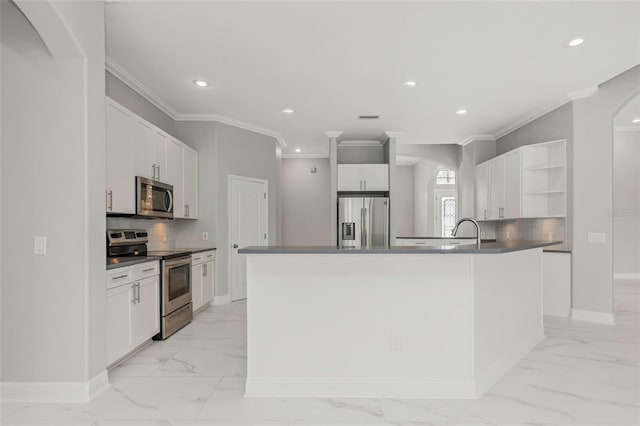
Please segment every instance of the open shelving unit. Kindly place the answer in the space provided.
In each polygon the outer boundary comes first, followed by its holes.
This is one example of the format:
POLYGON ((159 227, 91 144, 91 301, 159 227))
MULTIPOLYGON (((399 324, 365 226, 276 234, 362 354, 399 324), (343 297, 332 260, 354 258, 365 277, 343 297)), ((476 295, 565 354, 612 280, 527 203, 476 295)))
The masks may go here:
POLYGON ((566 140, 560 140, 523 147, 522 154, 522 217, 566 217, 567 200, 566 140))

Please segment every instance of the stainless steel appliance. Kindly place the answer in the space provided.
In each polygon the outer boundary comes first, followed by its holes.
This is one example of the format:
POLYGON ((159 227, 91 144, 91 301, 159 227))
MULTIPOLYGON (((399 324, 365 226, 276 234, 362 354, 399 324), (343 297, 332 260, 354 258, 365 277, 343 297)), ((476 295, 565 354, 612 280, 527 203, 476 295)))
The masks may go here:
POLYGON ((152 338, 159 340, 165 339, 192 321, 191 252, 179 250, 159 251, 147 251, 148 233, 143 229, 109 229, 107 233, 107 264, 114 264, 121 263, 133 257, 149 257, 150 260, 159 258, 161 262, 160 284, 160 333, 152 338))
POLYGON ((136 176, 136 215, 145 217, 156 218, 173 218, 173 186, 140 176, 136 176))
POLYGON ((347 197, 338 199, 338 246, 342 248, 354 248, 385 247, 389 247, 389 198, 385 197, 347 197))

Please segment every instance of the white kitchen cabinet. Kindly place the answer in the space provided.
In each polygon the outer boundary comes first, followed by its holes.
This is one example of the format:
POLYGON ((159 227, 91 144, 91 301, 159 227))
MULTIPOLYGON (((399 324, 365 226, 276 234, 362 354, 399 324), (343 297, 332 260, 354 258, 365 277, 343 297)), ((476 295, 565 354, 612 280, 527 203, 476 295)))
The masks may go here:
POLYGON ((389 171, 388 164, 338 164, 337 183, 338 191, 388 191, 389 187, 388 181, 389 171))
POLYGON ((151 179, 156 179, 156 166, 154 156, 154 145, 153 136, 154 130, 151 125, 144 120, 133 116, 131 124, 132 143, 133 151, 134 176, 142 176, 151 179))
POLYGON ((135 213, 135 177, 133 165, 133 148, 131 140, 131 124, 133 117, 128 111, 115 103, 108 101, 106 105, 106 165, 106 213, 120 213, 131 214, 135 213))
POLYGON ((543 252, 543 314, 564 317, 569 317, 571 309, 571 254, 567 252, 543 252))
POLYGON ((489 201, 489 166, 488 162, 479 164, 476 168, 476 216, 477 220, 484 220, 488 219, 489 201))
POLYGON ((213 298, 214 291, 215 259, 215 251, 197 253, 192 255, 192 303, 194 312, 207 305, 213 298))
POLYGON ((489 200, 488 219, 492 220, 501 219, 505 216, 503 214, 505 198, 505 182, 504 157, 502 156, 489 161, 489 200))
POLYGON ((521 206, 522 202, 521 189, 521 150, 514 150, 504 155, 504 173, 505 177, 504 186, 504 197, 503 218, 517 218, 521 217, 521 206))
POLYGON ((183 204, 185 205, 186 213, 186 218, 193 219, 198 219, 198 155, 196 151, 184 145, 183 150, 183 204))
POLYGON ((184 198, 183 187, 184 183, 183 168, 183 148, 180 142, 172 138, 168 140, 166 152, 167 154, 167 167, 166 165, 167 182, 173 186, 173 204, 174 218, 182 218, 186 217, 186 209, 184 203, 184 198))
POLYGON ((159 271, 158 261, 109 270, 106 275, 106 364, 109 365, 122 358, 155 335, 160 331, 159 271))
POLYGON ((156 179, 162 182, 171 184, 167 179, 167 146, 169 138, 168 135, 159 129, 155 129, 153 133, 154 157, 154 164, 156 168, 156 179))

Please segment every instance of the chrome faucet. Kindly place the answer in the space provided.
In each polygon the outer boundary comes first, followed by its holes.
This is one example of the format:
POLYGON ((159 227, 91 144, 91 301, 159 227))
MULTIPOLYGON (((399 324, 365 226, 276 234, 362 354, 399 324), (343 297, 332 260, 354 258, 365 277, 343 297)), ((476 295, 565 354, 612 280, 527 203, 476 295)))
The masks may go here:
POLYGON ((475 225, 477 233, 476 236, 476 245, 477 249, 480 249, 481 240, 480 237, 481 236, 480 227, 479 223, 475 220, 471 218, 460 218, 462 219, 458 220, 452 232, 452 236, 456 236, 458 229, 459 225, 464 222, 467 221, 471 222, 475 225))

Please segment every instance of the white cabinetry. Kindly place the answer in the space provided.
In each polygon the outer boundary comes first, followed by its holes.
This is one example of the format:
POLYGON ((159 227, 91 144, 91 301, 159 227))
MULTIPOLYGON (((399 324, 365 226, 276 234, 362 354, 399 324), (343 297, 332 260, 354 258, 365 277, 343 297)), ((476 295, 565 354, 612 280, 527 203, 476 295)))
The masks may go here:
POLYGON ((127 110, 112 102, 107 102, 106 107, 106 209, 107 213, 122 213, 131 214, 135 213, 135 187, 133 163, 133 148, 131 140, 131 126, 132 116, 127 110))
POLYGON ((493 160, 489 161, 489 207, 488 220, 503 219, 503 214, 505 198, 505 190, 504 192, 505 182, 504 157, 498 157, 493 160))
POLYGON ((388 191, 389 187, 388 181, 389 169, 388 164, 338 164, 337 183, 338 191, 388 191))
POLYGON ((505 178, 504 183, 504 193, 503 218, 517 218, 521 217, 521 205, 522 201, 521 192, 521 150, 515 150, 504 155, 504 174, 505 178))
POLYGON ((160 331, 159 294, 159 263, 155 261, 127 267, 119 268, 107 271, 106 286, 106 364, 109 365, 120 359, 160 331))
POLYGON ((150 123, 134 114, 107 97, 106 120, 106 162, 107 166, 106 213, 118 213, 135 214, 135 176, 141 176, 167 183, 174 187, 174 218, 198 218, 198 153, 150 123))
POLYGON ((215 251, 197 253, 192 255, 192 303, 194 312, 206 305, 213 299, 214 285, 215 251))
POLYGON ((476 168, 476 218, 479 220, 484 220, 488 219, 489 201, 489 164, 487 162, 479 164, 476 168))

